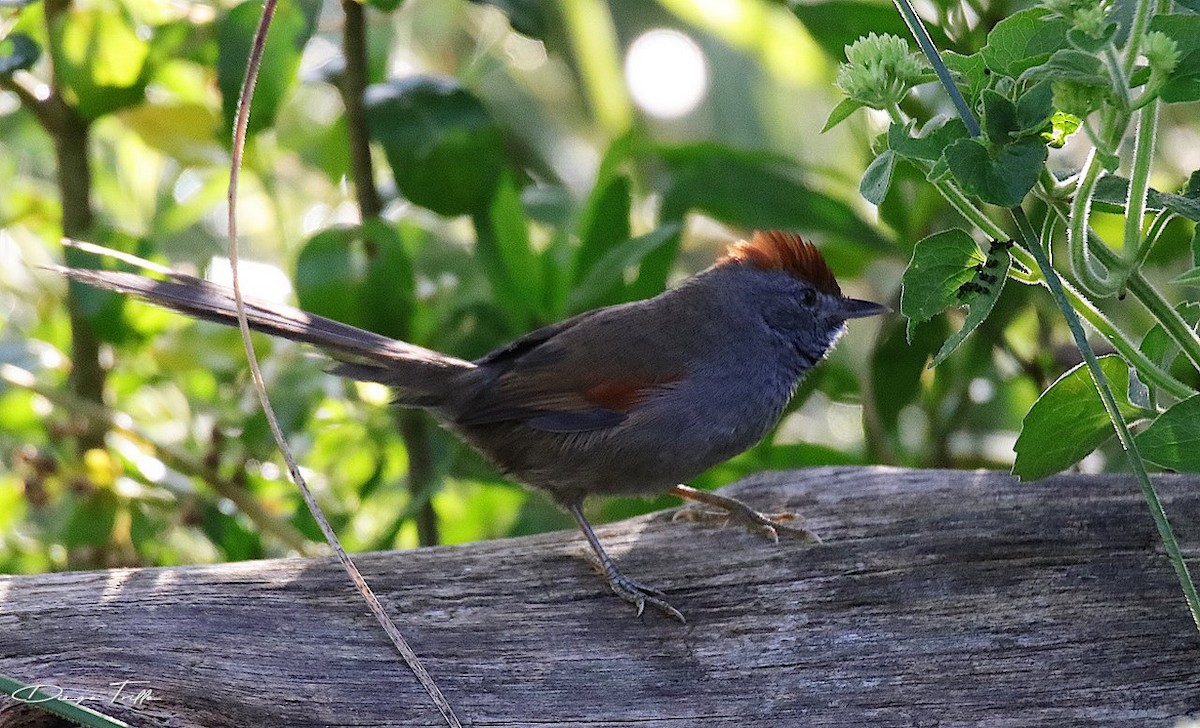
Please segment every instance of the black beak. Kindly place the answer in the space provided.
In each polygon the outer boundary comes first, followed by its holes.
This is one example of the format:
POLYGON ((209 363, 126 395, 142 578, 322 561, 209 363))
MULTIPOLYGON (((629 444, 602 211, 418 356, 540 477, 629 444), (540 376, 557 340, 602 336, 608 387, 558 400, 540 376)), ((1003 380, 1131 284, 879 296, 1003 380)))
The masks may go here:
POLYGON ((870 301, 855 299, 845 298, 841 300, 840 309, 840 314, 843 319, 861 318, 889 313, 893 311, 887 306, 870 301))

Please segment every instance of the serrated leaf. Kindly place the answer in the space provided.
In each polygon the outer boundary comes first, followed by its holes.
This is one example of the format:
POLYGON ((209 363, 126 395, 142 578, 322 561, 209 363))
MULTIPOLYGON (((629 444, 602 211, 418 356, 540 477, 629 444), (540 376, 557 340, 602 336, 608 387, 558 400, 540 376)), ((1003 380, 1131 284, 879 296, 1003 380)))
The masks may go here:
POLYGON ((955 77, 955 81, 970 104, 974 106, 984 88, 988 85, 987 66, 982 56, 978 53, 967 55, 962 55, 953 51, 944 51, 942 55, 943 61, 955 77))
POLYGON ((995 261, 996 265, 977 274, 976 279, 983 275, 993 276, 994 280, 977 284, 976 292, 967 299, 969 310, 962 327, 948 338, 931 361, 928 367, 933 368, 941 364, 990 314, 1004 287, 1010 263, 1010 254, 1005 250, 994 250, 988 257, 989 262, 995 261))
POLYGON ((889 149, 879 154, 866 169, 859 185, 860 194, 869 202, 878 206, 882 203, 890 186, 896 163, 897 155, 893 150, 889 149))
POLYGON ((1111 80, 1101 61, 1095 55, 1070 48, 1064 48, 1054 53, 1045 63, 1029 69, 1020 76, 1022 80, 1066 81, 1093 87, 1111 87, 1111 80))
POLYGON ((945 158, 951 172, 963 191, 988 203, 1004 207, 1017 207, 1038 180, 1047 156, 1047 149, 1044 143, 1038 139, 1030 139, 990 148, 976 139, 964 139, 956 142, 946 149, 945 158))
POLYGON ((961 303, 958 294, 960 287, 975 276, 975 266, 984 262, 986 257, 969 234, 957 227, 925 237, 915 245, 911 259, 904 273, 900 306, 901 312, 908 320, 907 335, 911 342, 917 324, 933 317, 950 307, 961 303))
POLYGON ((1184 472, 1200 472, 1200 393, 1178 402, 1157 417, 1146 430, 1134 437, 1138 450, 1143 458, 1161 467, 1184 472))
POLYGON ((919 136, 912 135, 911 125, 892 124, 888 131, 888 146, 902 157, 913 160, 936 161, 941 158, 947 146, 958 139, 964 139, 970 136, 960 118, 951 118, 932 121, 922 130, 919 136))
POLYGON ((1015 13, 1001 21, 989 32, 986 45, 980 51, 988 67, 994 71, 1015 78, 1025 71, 1048 60, 1054 52, 1067 46, 1067 33, 1071 25, 1062 17, 1049 17, 1049 12, 1042 8, 1032 8, 1015 13))
POLYGON ((865 107, 862 103, 853 99, 845 98, 833 108, 820 132, 824 133, 835 127, 850 116, 856 111, 865 107))
POLYGON ((1111 43, 1116 35, 1118 27, 1115 22, 1109 22, 1097 35, 1093 35, 1076 28, 1071 28, 1067 35, 1068 42, 1075 48, 1088 53, 1098 53, 1111 43))
MULTIPOLYGON (((1012 472, 1023 480, 1035 480, 1061 471, 1079 461, 1115 434, 1086 365, 1080 364, 1055 381, 1037 400, 1026 415, 1014 449, 1016 456, 1012 472)), ((1126 418, 1132 420, 1141 416, 1142 411, 1128 401, 1129 367, 1119 356, 1109 355, 1098 358, 1100 365, 1118 402, 1118 408, 1126 418)))

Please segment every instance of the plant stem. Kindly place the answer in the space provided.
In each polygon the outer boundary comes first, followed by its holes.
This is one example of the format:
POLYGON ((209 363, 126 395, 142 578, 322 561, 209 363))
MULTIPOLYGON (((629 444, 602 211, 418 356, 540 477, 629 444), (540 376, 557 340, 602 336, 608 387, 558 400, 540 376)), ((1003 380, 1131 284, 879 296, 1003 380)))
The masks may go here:
POLYGON ((1138 481, 1160 536, 1179 581, 1194 624, 1200 631, 1200 598, 1172 528, 1132 436, 1118 407, 1110 386, 1087 339, 1077 315, 1069 302, 1062 283, 1022 209, 1018 206, 1011 211, 1027 247, 1034 256, 1046 280, 1046 284, 1064 317, 1079 349, 1122 446, 1126 452, 1128 461, 1138 481))
POLYGON ((408 454, 408 489, 412 498, 418 500, 421 504, 414 517, 417 528, 419 544, 423 546, 436 545, 440 540, 437 514, 433 507, 430 497, 437 484, 429 438, 429 429, 423 412, 409 409, 397 409, 395 417, 408 454))
MULTIPOLYGON (((1200 336, 1180 315, 1158 290, 1154 288, 1140 271, 1132 271, 1126 282, 1129 292, 1150 312, 1198 370, 1200 370, 1200 336)), ((1099 243, 1094 249, 1098 258, 1106 265, 1109 260, 1118 261, 1118 254, 1099 243)))
MULTIPOLYGON (((1061 280, 1052 265, 1042 242, 1033 229, 1023 209, 1017 205, 1011 212, 1024 247, 1032 254, 1045 282, 1061 312, 1084 359, 1105 409, 1137 479, 1183 591, 1194 624, 1200 631, 1200 599, 1171 526, 1128 427, 1117 405, 1112 391, 1092 349, 1075 310, 1069 301, 1061 280)), ((933 66, 938 70, 944 86, 957 105, 961 95, 948 78, 944 62, 932 44, 911 5, 911 0, 895 0, 933 66)), ((979 136, 979 123, 964 105, 959 105, 959 110, 968 129, 974 129, 972 136, 979 136)), ((1113 126, 1106 126, 1106 131, 1114 131, 1113 126)), ((1119 140, 1126 126, 1121 126, 1119 140)), ((1113 121, 1111 114, 1107 121, 1113 121)))
POLYGON ((342 42, 345 65, 339 88, 345 107, 351 170, 356 196, 362 219, 378 218, 382 212, 382 202, 374 182, 374 173, 363 101, 364 93, 368 80, 368 65, 364 5, 356 0, 342 0, 344 19, 342 42))
POLYGON ((971 136, 976 137, 982 133, 978 122, 962 94, 953 82, 949 70, 941 60, 938 51, 922 21, 913 8, 910 0, 893 0, 903 19, 921 49, 930 60, 939 80, 949 95, 971 136))
MULTIPOLYGON (((56 158, 57 183, 62 209, 62 233, 65 238, 88 238, 94 223, 94 215, 90 197, 92 180, 90 171, 89 144, 90 123, 65 101, 61 91, 63 83, 51 59, 50 70, 51 81, 50 97, 38 105, 44 110, 37 115, 45 130, 53 139, 56 158)), ((84 310, 80 297, 81 285, 73 283, 68 286, 67 301, 71 332, 72 366, 69 381, 72 391, 82 400, 102 405, 106 374, 100 362, 100 338, 84 310)), ((61 39, 62 16, 70 11, 71 0, 49 0, 43 5, 48 43, 58 43, 61 39)), ((94 420, 85 426, 78 443, 80 452, 103 446, 106 429, 101 422, 94 420)), ((87 256, 75 261, 72 251, 66 250, 65 255, 67 265, 90 265, 87 256)))
MULTIPOLYGON (((367 47, 364 6, 356 0, 341 0, 345 18, 343 28, 343 51, 346 60, 344 73, 339 87, 346 110, 350 163, 357 203, 363 220, 379 219, 383 206, 375 181, 363 98, 368 80, 367 47)), ((419 544, 423 546, 436 545, 439 541, 438 516, 428 495, 437 487, 428 434, 428 426, 421 413, 410 410, 397 410, 395 417, 399 432, 408 454, 408 489, 412 498, 422 503, 415 516, 419 544)))
POLYGON ((1124 283, 1118 271, 1110 268, 1102 272, 1096 269, 1089 243, 1088 231, 1092 198, 1101 175, 1102 167, 1097 151, 1094 147, 1089 153, 1078 182, 1067 220, 1067 240, 1072 270, 1081 288, 1090 295, 1099 298, 1109 297, 1117 292, 1124 283))
POLYGON ((1156 140, 1159 105, 1158 100, 1154 99, 1139 111, 1134 151, 1127 200, 1122 252, 1126 269, 1135 270, 1136 262, 1141 259, 1142 233, 1153 153, 1156 140))

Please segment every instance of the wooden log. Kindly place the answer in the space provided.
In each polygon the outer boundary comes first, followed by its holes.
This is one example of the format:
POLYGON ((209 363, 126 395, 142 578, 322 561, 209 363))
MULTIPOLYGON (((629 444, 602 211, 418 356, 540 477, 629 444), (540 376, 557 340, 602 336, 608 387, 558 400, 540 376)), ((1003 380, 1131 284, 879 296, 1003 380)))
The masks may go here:
MULTIPOLYGON (((1135 482, 1131 477, 1066 475, 1027 485, 997 472, 827 468, 759 474, 725 490, 765 510, 796 509, 827 542, 817 547, 771 542, 738 529, 673 521, 670 511, 603 526, 598 532, 626 573, 664 591, 689 620, 683 626, 648 611, 640 619, 589 571, 580 535, 566 532, 460 546, 359 555, 359 565, 466 724, 478 726, 989 726, 1071 725, 1164 726, 1200 710, 1200 641, 1135 482)), ((0 673, 54 686, 136 726, 438 726, 440 717, 330 558, 39 575, 0 578, 0 673), (115 704, 106 704, 122 680, 131 680, 115 704), (139 690, 150 690, 152 699, 132 704, 139 690)), ((1200 477, 1155 477, 1186 551, 1193 558, 1200 543, 1200 477)), ((26 725, 31 708, 0 695, 0 726, 26 725)))

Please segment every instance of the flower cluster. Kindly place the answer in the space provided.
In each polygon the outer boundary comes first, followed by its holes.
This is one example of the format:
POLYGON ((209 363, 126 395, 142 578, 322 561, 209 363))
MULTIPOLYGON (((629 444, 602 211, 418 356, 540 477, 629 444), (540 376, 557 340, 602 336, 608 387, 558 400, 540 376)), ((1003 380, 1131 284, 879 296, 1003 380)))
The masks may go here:
POLYGON ((922 57, 910 51, 905 41, 891 34, 879 35, 872 33, 845 48, 848 62, 840 65, 835 83, 849 98, 871 108, 887 109, 903 100, 913 86, 921 80, 923 65, 922 57))

